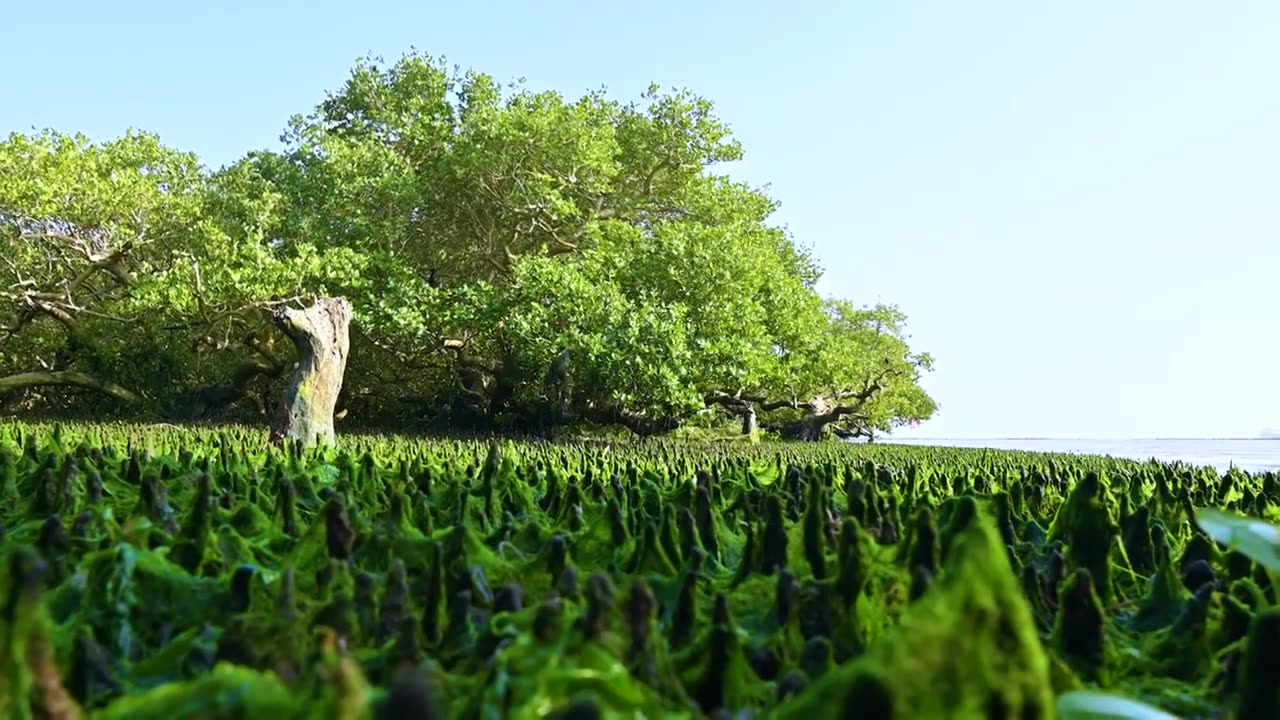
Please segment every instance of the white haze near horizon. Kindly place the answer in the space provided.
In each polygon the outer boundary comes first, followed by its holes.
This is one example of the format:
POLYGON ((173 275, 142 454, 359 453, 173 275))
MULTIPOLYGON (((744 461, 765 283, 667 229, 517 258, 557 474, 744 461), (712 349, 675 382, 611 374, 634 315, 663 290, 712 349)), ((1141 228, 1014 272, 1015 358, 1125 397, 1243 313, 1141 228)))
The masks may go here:
POLYGON ((887 438, 883 442, 889 444, 983 448, 1037 452, 1099 455, 1143 461, 1153 459, 1166 462, 1181 462, 1197 466, 1209 466, 1223 472, 1232 466, 1251 472, 1280 471, 1280 439, 1067 439, 1021 438, 973 439, 922 438, 916 439, 887 438))

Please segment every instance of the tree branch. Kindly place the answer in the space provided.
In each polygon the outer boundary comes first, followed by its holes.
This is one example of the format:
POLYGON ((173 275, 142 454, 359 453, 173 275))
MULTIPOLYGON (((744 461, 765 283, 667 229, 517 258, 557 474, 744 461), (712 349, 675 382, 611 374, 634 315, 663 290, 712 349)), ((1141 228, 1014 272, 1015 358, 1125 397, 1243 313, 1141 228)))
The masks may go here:
POLYGON ((254 379, 262 375, 272 379, 280 377, 286 368, 284 364, 260 350, 254 349, 260 357, 251 357, 238 366, 227 380, 198 387, 190 395, 191 408, 190 413, 194 418, 204 418, 234 403, 244 397, 254 379))
POLYGON ((683 420, 677 417, 652 417, 631 411, 609 408, 584 407, 575 409, 575 414, 592 422, 604 425, 621 425, 637 435, 644 437, 665 433, 679 428, 683 420))
POLYGON ((137 404, 142 400, 136 393, 112 382, 99 379, 80 371, 64 370, 63 371, 35 372, 20 373, 0 378, 0 394, 36 387, 49 386, 61 386, 78 387, 95 391, 114 398, 128 404, 137 404))
POLYGON ((65 310, 50 303, 28 297, 25 303, 35 311, 46 315, 63 325, 71 341, 77 345, 86 346, 85 342, 78 323, 72 315, 65 310))
POLYGON ((814 412, 817 407, 815 400, 801 401, 795 398, 779 400, 770 400, 764 395, 739 393, 731 394, 721 391, 715 391, 704 396, 704 401, 707 406, 720 405, 733 412, 745 412, 748 403, 756 405, 759 410, 770 412, 782 409, 793 409, 814 412))
MULTIPOLYGON (((776 427, 787 437, 805 440, 815 440, 821 437, 824 428, 845 418, 867 421, 863 412, 866 406, 884 388, 885 380, 900 373, 891 365, 887 364, 881 371, 865 379, 861 391, 843 390, 817 395, 804 402, 796 398, 770 400, 764 395, 744 393, 741 389, 735 393, 716 391, 703 395, 706 406, 719 405, 736 415, 745 416, 753 407, 768 412, 784 409, 800 410, 809 414, 805 417, 786 422, 776 427), (840 404, 842 400, 851 402, 840 404)), ((852 430, 843 428, 838 429, 837 435, 843 437, 867 437, 868 431, 860 427, 852 430)))

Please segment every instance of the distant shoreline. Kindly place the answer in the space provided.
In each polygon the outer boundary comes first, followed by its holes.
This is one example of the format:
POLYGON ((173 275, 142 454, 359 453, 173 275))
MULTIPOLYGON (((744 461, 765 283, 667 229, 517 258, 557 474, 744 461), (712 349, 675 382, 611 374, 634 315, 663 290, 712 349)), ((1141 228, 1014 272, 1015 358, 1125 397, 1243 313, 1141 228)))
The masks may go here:
POLYGON ((1224 441, 1237 442, 1267 441, 1280 442, 1280 436, 1274 437, 1148 437, 1126 438, 1058 437, 929 437, 899 438, 889 436, 878 441, 883 443, 900 442, 951 442, 956 441, 973 442, 1020 441, 1083 442, 1113 442, 1118 443, 1141 442, 1220 442, 1224 441))
POLYGON ((922 447, 926 446, 1019 451, 1039 453, 1106 456, 1142 461, 1152 459, 1164 462, 1181 462, 1200 467, 1214 467, 1222 472, 1233 467, 1254 472, 1280 472, 1280 438, 1148 438, 1142 439, 1090 438, 901 438, 886 437, 880 440, 883 444, 922 447))

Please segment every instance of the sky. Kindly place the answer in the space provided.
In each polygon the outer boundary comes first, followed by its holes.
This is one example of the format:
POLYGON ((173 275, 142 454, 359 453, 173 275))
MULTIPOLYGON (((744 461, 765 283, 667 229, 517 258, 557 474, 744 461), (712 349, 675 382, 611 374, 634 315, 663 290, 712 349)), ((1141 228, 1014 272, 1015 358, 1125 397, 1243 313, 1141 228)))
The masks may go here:
POLYGON ((745 160, 723 169, 736 178, 765 186, 782 205, 776 217, 826 268, 820 290, 861 303, 892 302, 907 312, 913 345, 934 355, 937 368, 922 381, 941 407, 937 417, 903 436, 943 438, 1052 437, 1078 438, 1249 437, 1280 426, 1280 328, 1275 277, 1280 270, 1280 4, 1272 0, 1015 2, 815 2, 473 3, 288 1, 196 3, 0 0, 0 133, 49 128, 105 140, 141 128, 217 167, 254 149, 275 148, 290 115, 307 112, 344 81, 356 59, 373 53, 392 60, 412 48, 508 80, 576 96, 603 86, 621 100, 636 99, 649 83, 690 89, 712 100, 745 148, 745 160))

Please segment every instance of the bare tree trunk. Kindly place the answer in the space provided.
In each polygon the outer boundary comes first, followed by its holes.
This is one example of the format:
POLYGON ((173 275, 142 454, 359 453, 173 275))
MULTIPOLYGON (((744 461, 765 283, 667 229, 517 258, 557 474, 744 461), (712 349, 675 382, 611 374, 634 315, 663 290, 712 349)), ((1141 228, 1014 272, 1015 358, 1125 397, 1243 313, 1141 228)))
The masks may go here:
POLYGON ((344 298, 322 298, 309 308, 302 310, 285 307, 278 308, 272 315, 273 323, 292 340, 298 350, 298 362, 284 394, 284 399, 271 432, 272 442, 299 441, 306 447, 335 442, 334 412, 343 381, 350 344, 349 329, 352 312, 349 303, 344 298))
POLYGON ((742 435, 754 435, 758 428, 758 419, 754 403, 747 402, 743 414, 742 435))

